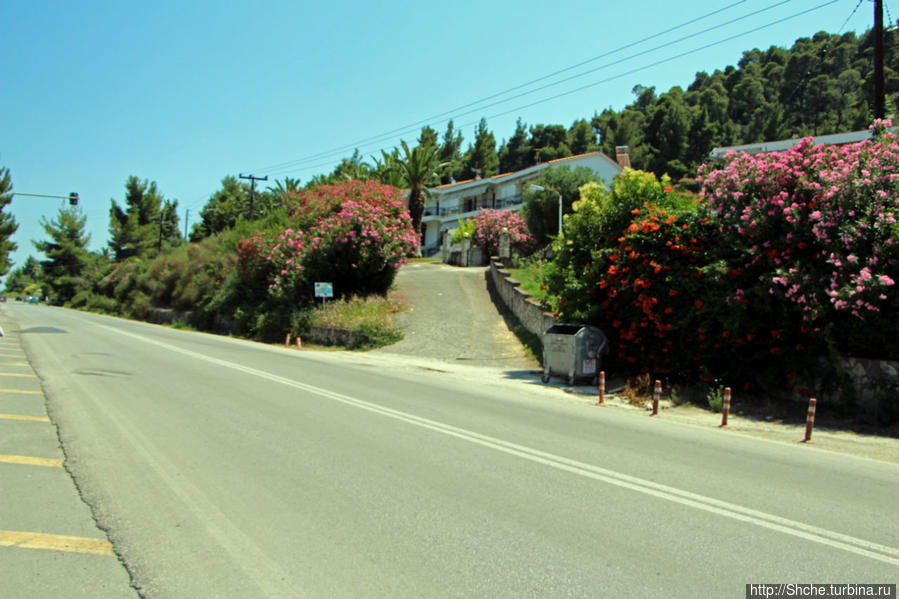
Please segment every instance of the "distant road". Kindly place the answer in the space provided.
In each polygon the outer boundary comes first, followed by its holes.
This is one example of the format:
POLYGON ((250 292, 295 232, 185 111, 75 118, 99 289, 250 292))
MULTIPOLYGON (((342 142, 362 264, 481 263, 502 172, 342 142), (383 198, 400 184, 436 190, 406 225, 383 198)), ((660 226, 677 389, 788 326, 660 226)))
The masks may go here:
POLYGON ((41 379, 71 468, 84 495, 145 597, 742 597, 748 583, 896 583, 899 570, 899 466, 697 428, 565 400, 562 393, 532 383, 487 380, 474 367, 462 376, 409 367, 368 354, 303 352, 43 306, 7 304, 28 355, 41 379))

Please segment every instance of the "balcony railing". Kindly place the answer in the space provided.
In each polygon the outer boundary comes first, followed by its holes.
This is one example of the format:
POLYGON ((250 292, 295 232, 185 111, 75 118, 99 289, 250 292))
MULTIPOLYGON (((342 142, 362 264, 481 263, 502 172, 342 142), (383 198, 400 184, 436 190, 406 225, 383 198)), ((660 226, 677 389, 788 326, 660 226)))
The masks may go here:
POLYGON ((519 205, 522 203, 522 194, 516 194, 514 195, 496 199, 495 204, 491 201, 482 200, 461 206, 440 207, 439 209, 431 208, 427 208, 424 212, 423 216, 437 216, 442 217, 455 216, 471 212, 475 212, 481 209, 501 209, 519 205))

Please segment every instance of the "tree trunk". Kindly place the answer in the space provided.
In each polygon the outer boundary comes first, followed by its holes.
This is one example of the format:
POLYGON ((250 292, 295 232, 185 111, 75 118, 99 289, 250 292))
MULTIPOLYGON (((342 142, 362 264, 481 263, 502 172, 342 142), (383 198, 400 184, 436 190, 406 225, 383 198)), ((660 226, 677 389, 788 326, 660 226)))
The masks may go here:
POLYGON ((421 234, 421 222, 424 209, 424 203, 422 195, 422 190, 418 188, 414 188, 410 190, 409 203, 409 214, 413 228, 418 238, 418 244, 415 250, 415 256, 421 256, 422 235, 421 234))

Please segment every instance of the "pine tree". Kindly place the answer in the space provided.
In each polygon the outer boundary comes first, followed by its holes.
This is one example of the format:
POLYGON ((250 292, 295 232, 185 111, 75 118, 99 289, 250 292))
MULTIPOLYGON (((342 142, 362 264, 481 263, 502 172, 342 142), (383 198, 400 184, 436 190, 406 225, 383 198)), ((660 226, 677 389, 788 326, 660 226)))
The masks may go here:
POLYGON ((142 181, 132 175, 126 182, 125 209, 121 208, 115 200, 111 200, 109 233, 110 237, 109 247, 113 254, 115 261, 122 261, 131 257, 146 257, 157 248, 161 221, 160 216, 164 200, 155 183, 147 180, 142 181))
POLYGON ((13 186, 8 168, 0 167, 0 276, 6 275, 12 265, 9 254, 17 249, 17 244, 9 240, 19 227, 13 216, 4 211, 11 202, 13 197, 13 186))
POLYGON ((240 181, 235 177, 230 175, 223 178, 221 182, 221 189, 217 190, 209 199, 200 213, 200 222, 194 226, 190 240, 195 242, 225 230, 233 228, 239 217, 248 215, 249 207, 249 185, 240 181))
POLYGON ((441 184, 446 184, 460 179, 462 168, 462 158, 461 149, 463 142, 463 137, 461 133, 454 130, 454 125, 452 119, 447 123, 447 128, 442 139, 439 152, 439 162, 446 164, 441 173, 441 184))
POLYGON ((487 177, 497 174, 499 169, 499 158, 497 153, 495 137, 487 128, 486 119, 482 118, 476 128, 474 145, 469 147, 463 160, 464 165, 463 178, 487 177))
POLYGON ((521 118, 517 118, 515 131, 508 141, 502 145, 499 153, 500 171, 504 173, 518 171, 533 165, 533 148, 529 140, 527 125, 523 122, 521 118))
POLYGON ((57 299, 65 302, 71 299, 83 283, 81 278, 88 261, 87 247, 90 237, 85 230, 86 218, 77 206, 60 209, 58 216, 52 222, 42 218, 40 223, 49 237, 49 240, 33 242, 36 249, 44 254, 47 259, 41 262, 45 282, 52 290, 57 299))

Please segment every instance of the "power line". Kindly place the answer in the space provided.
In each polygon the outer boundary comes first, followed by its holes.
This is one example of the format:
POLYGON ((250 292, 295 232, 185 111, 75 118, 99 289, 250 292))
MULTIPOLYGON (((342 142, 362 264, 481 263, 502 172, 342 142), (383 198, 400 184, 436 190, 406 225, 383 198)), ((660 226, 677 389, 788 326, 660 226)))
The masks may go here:
POLYGON ((840 34, 845 26, 848 24, 851 19, 855 14, 863 1, 864 0, 859 0, 855 7, 850 14, 846 19, 837 32, 837 34, 840 34))
MULTIPOLYGON (((520 93, 513 96, 453 115, 457 118, 476 113, 511 101, 579 78, 587 75, 660 50, 697 36, 705 34, 742 20, 783 5, 793 0, 783 0, 778 3, 745 15, 668 42, 623 58, 604 64, 582 72, 520 93)), ((381 140, 390 135, 371 138, 373 140, 381 140)), ((479 104, 481 101, 467 105, 479 104)), ((408 128, 413 128, 418 125, 413 125, 408 128)), ((492 97, 503 94, 496 94, 492 97)), ((524 84, 522 87, 530 84, 524 84)))
MULTIPOLYGON (((720 13, 745 2, 747 0, 740 0, 729 5, 633 42, 624 45, 599 55, 488 96, 405 126, 398 128, 348 144, 291 161, 276 164, 253 170, 260 171, 273 171, 316 160, 351 149, 357 146, 409 131, 419 126, 447 116, 454 115, 459 111, 485 102, 577 68, 643 43, 720 13)), ((726 22, 722 24, 660 46, 655 49, 667 46, 689 38, 758 14, 791 1, 784 0, 779 3, 726 22)), ((458 115, 462 116, 498 104, 495 103, 458 115)), ((522 95, 520 94, 503 101, 510 101, 522 95)), ((526 93, 532 93, 545 87, 541 87, 526 93)), ((550 85, 561 83, 567 79, 550 85)), ((593 71, 588 71, 579 76, 593 71)))
POLYGON ((487 117, 494 118, 531 107, 538 104, 576 93, 619 78, 669 62, 732 40, 758 31, 820 9, 828 5, 835 3, 839 0, 831 0, 817 6, 773 22, 699 47, 673 56, 667 57, 656 62, 589 84, 513 109, 487 117))
MULTIPOLYGON (((616 75, 551 96, 511 109, 491 115, 486 118, 491 119, 503 116, 582 91, 642 71, 727 42, 738 38, 796 18, 815 11, 837 2, 839 0, 830 0, 816 6, 734 35, 698 47, 616 75)), ((316 165, 299 168, 303 161, 297 161, 296 166, 286 162, 284 167, 269 170, 273 173, 300 170, 306 171, 329 166, 333 160, 316 165)), ((664 44, 654 49, 659 49, 683 40, 677 40, 668 44, 664 44)), ((475 121, 460 125, 460 129, 476 123, 475 121)), ((603 67, 597 67, 589 72, 594 72, 603 67)), ((497 105, 504 102, 498 102, 485 107, 497 105)), ((460 116, 478 111, 469 111, 460 116)), ((377 148, 375 152, 388 148, 377 148)), ((617 64, 627 59, 620 59, 617 64)), ((645 51, 638 54, 645 55, 645 51)), ((517 98, 527 94, 521 94, 517 98)))

